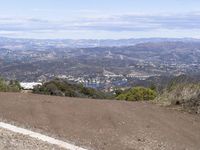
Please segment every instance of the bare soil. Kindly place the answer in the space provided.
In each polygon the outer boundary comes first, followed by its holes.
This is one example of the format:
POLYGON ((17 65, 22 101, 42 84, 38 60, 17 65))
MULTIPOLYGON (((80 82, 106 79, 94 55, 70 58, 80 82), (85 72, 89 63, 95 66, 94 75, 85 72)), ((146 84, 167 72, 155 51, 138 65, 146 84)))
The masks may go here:
POLYGON ((63 149, 62 149, 57 146, 53 145, 43 142, 40 141, 36 139, 31 138, 27 136, 15 133, 12 132, 4 129, 0 128, 0 150, 56 150, 65 150, 63 149))
POLYGON ((200 150, 200 118, 199 116, 186 113, 170 109, 171 108, 162 107, 146 102, 130 102, 118 101, 81 99, 75 98, 57 97, 40 95, 36 95, 28 93, 24 94, 16 93, 0 93, 0 118, 9 122, 13 122, 24 127, 29 127, 35 130, 39 130, 47 134, 51 134, 64 140, 69 141, 77 145, 91 149, 98 150, 149 150, 186 150, 200 150))

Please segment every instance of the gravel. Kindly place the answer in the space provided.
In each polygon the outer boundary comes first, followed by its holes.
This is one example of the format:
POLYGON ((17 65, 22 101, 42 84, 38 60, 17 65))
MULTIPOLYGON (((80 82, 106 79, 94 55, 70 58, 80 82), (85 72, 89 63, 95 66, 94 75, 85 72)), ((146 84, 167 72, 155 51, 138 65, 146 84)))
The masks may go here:
POLYGON ((56 146, 48 144, 49 143, 42 142, 36 139, 28 137, 20 134, 14 133, 10 131, 0 128, 0 150, 65 150, 56 146))

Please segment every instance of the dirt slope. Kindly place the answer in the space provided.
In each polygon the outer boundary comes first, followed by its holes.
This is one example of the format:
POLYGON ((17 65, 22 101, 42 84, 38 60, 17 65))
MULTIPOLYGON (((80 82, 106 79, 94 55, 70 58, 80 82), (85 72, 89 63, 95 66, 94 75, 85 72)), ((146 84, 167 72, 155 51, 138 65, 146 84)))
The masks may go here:
POLYGON ((158 150, 163 149, 170 150, 181 150, 185 149, 192 150, 200 150, 200 118, 197 116, 184 113, 147 103, 134 102, 107 101, 70 98, 55 97, 29 94, 3 93, 0 93, 0 118, 5 119, 9 122, 14 122, 19 125, 32 128, 48 134, 51 134, 81 146, 96 150, 138 150, 143 149, 148 150, 158 150))

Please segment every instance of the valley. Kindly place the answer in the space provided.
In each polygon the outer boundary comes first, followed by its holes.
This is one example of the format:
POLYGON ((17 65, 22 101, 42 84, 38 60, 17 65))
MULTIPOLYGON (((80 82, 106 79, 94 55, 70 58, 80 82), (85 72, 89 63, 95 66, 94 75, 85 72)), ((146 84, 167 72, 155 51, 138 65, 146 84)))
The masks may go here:
MULTIPOLYGON (((88 41, 82 41, 82 47, 74 47, 73 44, 69 45, 63 43, 70 43, 67 41, 29 40, 17 39, 19 40, 10 39, 6 41, 0 39, 0 72, 1 76, 7 79, 15 79, 24 82, 41 82, 48 81, 55 78, 62 78, 82 84, 86 86, 112 92, 113 87, 130 87, 129 83, 139 80, 144 80, 151 77, 168 76, 177 76, 183 74, 199 74, 200 66, 200 43, 198 40, 170 39, 156 39, 137 40, 140 42, 129 42, 129 45, 125 46, 121 45, 119 41, 113 41, 114 45, 109 45, 109 47, 105 44, 97 48, 96 41, 89 41, 94 44, 92 46, 87 44, 88 41), (9 43, 13 42, 13 46, 9 43), (59 42, 63 44, 59 45, 58 46, 59 42)), ((128 40, 124 43, 127 43, 132 40, 128 40)), ((77 42, 72 40, 74 43, 77 42)))

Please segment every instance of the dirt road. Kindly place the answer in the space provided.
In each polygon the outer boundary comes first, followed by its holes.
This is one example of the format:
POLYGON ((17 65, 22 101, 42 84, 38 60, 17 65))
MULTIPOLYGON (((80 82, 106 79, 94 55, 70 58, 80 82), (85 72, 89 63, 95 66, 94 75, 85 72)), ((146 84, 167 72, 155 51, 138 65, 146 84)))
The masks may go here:
POLYGON ((171 150, 200 150, 200 118, 197 116, 173 110, 148 103, 134 102, 107 101, 69 98, 56 97, 28 94, 4 93, 0 93, 0 118, 8 121, 9 122, 14 122, 18 125, 28 128, 29 127, 35 130, 58 137, 66 141, 69 141, 83 147, 96 150, 149 150, 158 150, 162 149, 171 150))

